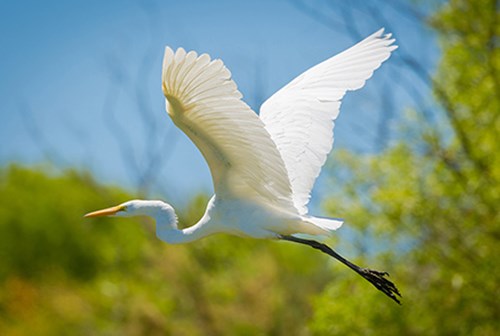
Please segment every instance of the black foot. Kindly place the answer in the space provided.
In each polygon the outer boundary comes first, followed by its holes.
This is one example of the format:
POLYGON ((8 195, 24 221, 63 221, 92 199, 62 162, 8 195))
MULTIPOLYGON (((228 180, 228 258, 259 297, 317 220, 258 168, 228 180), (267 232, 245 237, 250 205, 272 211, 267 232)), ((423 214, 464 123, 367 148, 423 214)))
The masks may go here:
POLYGON ((313 240, 304 239, 293 236, 279 236, 280 239, 286 240, 311 246, 311 247, 319 250, 333 257, 356 272, 375 286, 375 287, 397 303, 401 304, 397 296, 402 297, 396 286, 389 280, 384 277, 390 275, 386 272, 381 272, 365 268, 362 268, 352 263, 337 253, 332 249, 326 245, 313 240))
POLYGON ((365 268, 360 268, 359 274, 375 286, 379 290, 385 294, 399 304, 401 304, 397 296, 401 297, 401 295, 395 284, 385 277, 390 275, 386 272, 382 272, 369 269, 365 268))

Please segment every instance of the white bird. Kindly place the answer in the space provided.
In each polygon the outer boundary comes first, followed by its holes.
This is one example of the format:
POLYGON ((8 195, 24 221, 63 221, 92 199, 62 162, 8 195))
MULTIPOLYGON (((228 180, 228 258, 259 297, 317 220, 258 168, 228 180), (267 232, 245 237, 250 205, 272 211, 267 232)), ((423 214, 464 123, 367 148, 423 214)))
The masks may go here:
POLYGON ((180 48, 175 52, 166 46, 162 75, 162 86, 166 101, 166 109, 172 120, 197 146, 206 160, 210 169, 215 193, 208 204, 204 215, 194 226, 178 230, 176 213, 170 205, 161 201, 132 200, 114 207, 89 213, 84 217, 146 215, 156 219, 156 233, 160 240, 173 244, 190 242, 215 233, 226 233, 261 239, 280 239, 309 245, 332 256, 348 266, 398 303, 399 290, 385 277, 386 273, 359 267, 346 260, 326 245, 313 240, 301 238, 296 234, 321 235, 330 234, 341 226, 344 221, 337 219, 316 217, 309 214, 307 207, 312 187, 333 145, 333 126, 339 112, 341 100, 347 91, 361 88, 365 82, 396 48, 390 34, 384 35, 381 29, 345 51, 309 69, 273 95, 260 108, 260 118, 244 101, 222 60, 211 60, 209 56, 180 48))

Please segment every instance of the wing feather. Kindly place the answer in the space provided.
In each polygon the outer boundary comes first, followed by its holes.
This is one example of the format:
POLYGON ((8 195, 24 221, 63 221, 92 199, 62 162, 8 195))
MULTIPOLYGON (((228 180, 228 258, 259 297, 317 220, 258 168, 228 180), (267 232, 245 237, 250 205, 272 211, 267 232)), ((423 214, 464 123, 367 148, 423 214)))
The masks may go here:
POLYGON ((341 100, 347 91, 361 88, 374 72, 390 55, 397 46, 393 45, 394 39, 390 39, 391 34, 383 35, 383 28, 345 51, 311 68, 293 80, 287 85, 272 96, 263 104, 260 110, 260 116, 273 140, 276 144, 280 152, 286 167, 292 188, 294 204, 301 214, 306 214, 311 190, 333 144, 333 135, 334 121, 337 117, 340 109, 341 100))
POLYGON ((242 96, 234 82, 229 71, 220 60, 212 60, 205 53, 199 56, 193 51, 187 52, 181 48, 175 52, 167 46, 163 63, 162 82, 163 91, 166 97, 167 111, 173 121, 197 146, 206 160, 211 172, 215 191, 219 197, 239 195, 290 211, 298 212, 293 205, 290 184, 284 163, 276 146, 258 116, 241 100, 242 96))

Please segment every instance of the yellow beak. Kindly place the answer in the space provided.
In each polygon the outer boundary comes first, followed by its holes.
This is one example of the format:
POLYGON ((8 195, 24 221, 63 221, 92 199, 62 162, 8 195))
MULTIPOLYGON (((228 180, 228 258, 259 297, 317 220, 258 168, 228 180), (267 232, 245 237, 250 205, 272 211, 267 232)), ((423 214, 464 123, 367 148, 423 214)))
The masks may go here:
POLYGON ((84 218, 96 217, 107 216, 113 215, 122 210, 123 210, 124 206, 120 205, 116 206, 88 213, 84 215, 84 218))

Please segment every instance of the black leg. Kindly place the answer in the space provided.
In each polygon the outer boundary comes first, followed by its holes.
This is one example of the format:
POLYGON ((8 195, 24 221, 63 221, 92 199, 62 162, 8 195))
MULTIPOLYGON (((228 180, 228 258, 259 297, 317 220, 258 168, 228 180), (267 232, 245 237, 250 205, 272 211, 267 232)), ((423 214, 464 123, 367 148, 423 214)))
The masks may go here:
POLYGON ((326 245, 313 240, 302 239, 294 236, 279 236, 280 239, 308 245, 325 253, 335 258, 353 270, 393 300, 399 304, 401 304, 397 296, 402 297, 396 286, 384 276, 389 275, 387 272, 381 272, 365 268, 362 268, 352 263, 337 253, 332 249, 326 245))

